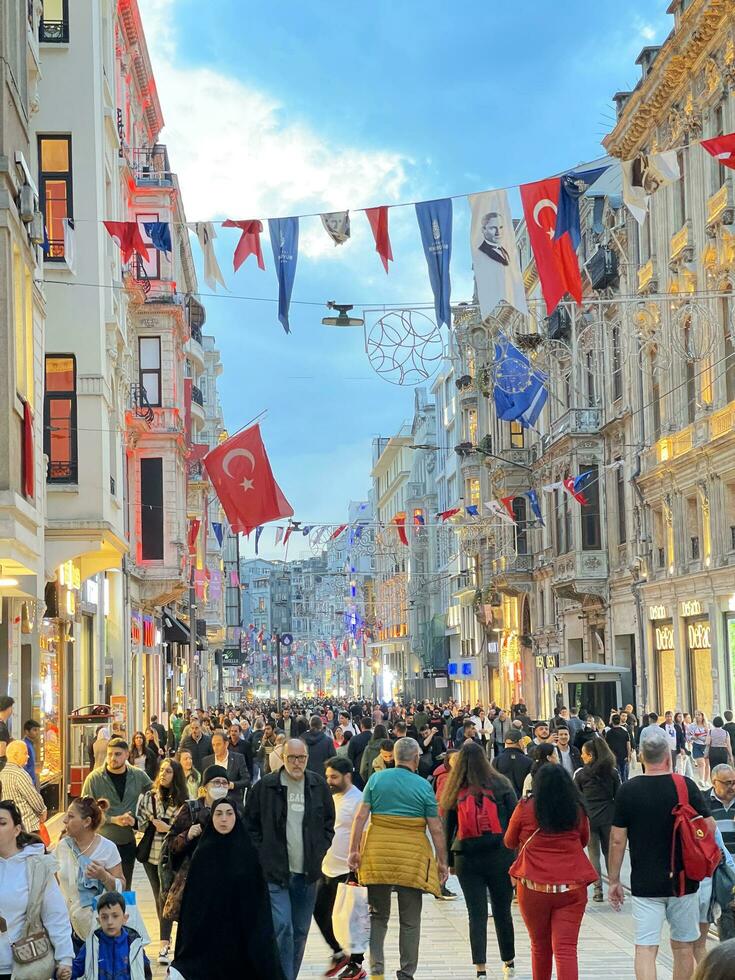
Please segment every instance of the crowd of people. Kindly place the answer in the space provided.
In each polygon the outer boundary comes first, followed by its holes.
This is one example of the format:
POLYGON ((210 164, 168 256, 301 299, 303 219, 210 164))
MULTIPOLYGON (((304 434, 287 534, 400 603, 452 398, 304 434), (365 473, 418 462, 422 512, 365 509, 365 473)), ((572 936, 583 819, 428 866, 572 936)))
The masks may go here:
POLYGON ((395 892, 399 927, 399 980, 411 980, 418 969, 424 894, 446 902, 458 897, 446 886, 452 872, 466 902, 470 957, 478 979, 493 971, 512 978, 516 960, 514 901, 529 937, 534 980, 578 980, 577 946, 588 900, 604 903, 603 869, 613 909, 630 903, 635 934, 635 965, 637 980, 654 980, 663 924, 668 922, 675 980, 735 978, 735 727, 731 711, 708 722, 704 715, 650 714, 639 721, 630 705, 603 719, 559 705, 551 719, 531 719, 522 701, 509 709, 420 702, 405 705, 350 702, 249 703, 215 711, 172 712, 167 728, 153 715, 147 728, 128 739, 100 725, 90 748, 91 771, 63 817, 63 835, 49 854, 44 805, 29 761, 33 732, 13 741, 8 724, 13 704, 0 698, 4 728, 0 729, 0 980, 150 977, 146 928, 130 895, 136 863, 142 864, 159 914, 159 961, 173 980, 199 980, 222 972, 272 980, 297 980, 313 918, 330 951, 324 977, 382 980, 386 975, 385 941, 395 892), (500 963, 488 966, 488 914, 495 930, 500 963), (713 928, 721 943, 706 951, 713 928))

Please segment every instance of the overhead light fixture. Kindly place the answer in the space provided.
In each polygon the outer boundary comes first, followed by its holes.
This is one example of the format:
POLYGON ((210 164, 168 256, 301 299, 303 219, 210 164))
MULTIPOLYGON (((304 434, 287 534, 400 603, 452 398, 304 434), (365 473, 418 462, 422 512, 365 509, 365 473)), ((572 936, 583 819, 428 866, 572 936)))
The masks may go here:
POLYGON ((338 304, 334 301, 327 301, 327 308, 339 311, 339 315, 335 317, 325 317, 321 320, 323 325, 333 327, 358 327, 364 325, 364 320, 360 318, 348 316, 348 311, 353 310, 353 305, 349 304, 338 304))
POLYGON ((4 576, 2 574, 2 568, 0 565, 0 588, 14 588, 18 586, 18 579, 16 578, 4 576))

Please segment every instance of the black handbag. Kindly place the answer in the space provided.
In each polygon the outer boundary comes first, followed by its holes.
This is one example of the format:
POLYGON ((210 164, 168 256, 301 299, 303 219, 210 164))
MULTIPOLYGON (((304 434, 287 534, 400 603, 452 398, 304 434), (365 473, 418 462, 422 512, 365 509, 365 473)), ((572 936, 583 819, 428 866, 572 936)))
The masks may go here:
MULTIPOLYGON (((154 838, 156 833, 156 829, 153 823, 150 821, 143 835, 136 848, 136 860, 142 863, 147 863, 149 859, 154 838)), ((154 819, 157 819, 155 796, 151 796, 154 819)))

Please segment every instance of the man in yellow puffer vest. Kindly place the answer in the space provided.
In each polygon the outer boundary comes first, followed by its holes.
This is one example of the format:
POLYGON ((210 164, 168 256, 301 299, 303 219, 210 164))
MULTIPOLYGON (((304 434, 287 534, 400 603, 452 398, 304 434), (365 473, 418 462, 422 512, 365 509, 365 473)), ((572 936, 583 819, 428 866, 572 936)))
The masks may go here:
POLYGON ((419 745, 414 739, 405 737, 397 740, 394 748, 395 768, 376 772, 369 779, 353 822, 348 863, 351 869, 359 872, 360 884, 367 885, 371 922, 370 947, 371 980, 384 980, 384 943, 390 915, 391 892, 395 890, 398 894, 400 969, 398 976, 402 980, 413 980, 418 963, 423 892, 429 892, 437 896, 448 875, 445 840, 436 800, 430 786, 417 772, 420 755, 419 745), (436 860, 426 833, 427 826, 436 850, 436 860), (363 841, 363 832, 369 817, 370 825, 363 841))

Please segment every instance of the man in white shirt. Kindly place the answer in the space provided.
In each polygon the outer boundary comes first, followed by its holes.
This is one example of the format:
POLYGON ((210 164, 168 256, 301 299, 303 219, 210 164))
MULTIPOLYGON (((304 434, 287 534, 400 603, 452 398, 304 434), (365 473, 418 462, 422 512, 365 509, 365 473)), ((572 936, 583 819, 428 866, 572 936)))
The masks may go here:
POLYGON ((325 940, 332 949, 333 954, 324 976, 335 977, 339 974, 340 980, 361 980, 367 976, 363 966, 364 950, 343 951, 335 936, 332 925, 332 914, 339 883, 347 881, 349 873, 348 861, 350 837, 353 819, 362 802, 362 792, 352 784, 353 766, 347 757, 333 757, 325 763, 326 780, 332 794, 335 807, 334 839, 322 862, 322 877, 319 883, 314 911, 314 918, 325 940))
POLYGON ((474 722, 477 734, 484 749, 489 758, 491 755, 494 742, 494 729, 493 722, 486 717, 486 713, 484 709, 480 708, 475 716, 474 714, 471 719, 474 722))

